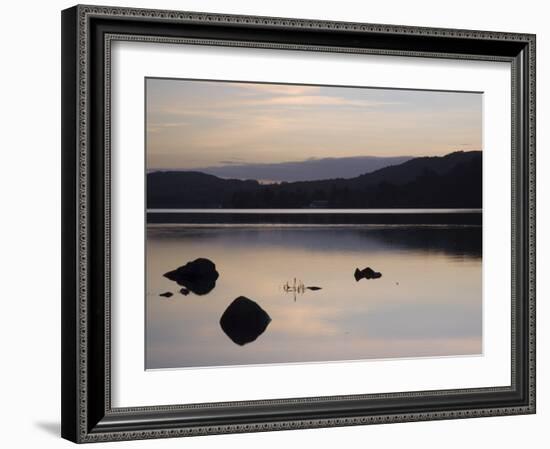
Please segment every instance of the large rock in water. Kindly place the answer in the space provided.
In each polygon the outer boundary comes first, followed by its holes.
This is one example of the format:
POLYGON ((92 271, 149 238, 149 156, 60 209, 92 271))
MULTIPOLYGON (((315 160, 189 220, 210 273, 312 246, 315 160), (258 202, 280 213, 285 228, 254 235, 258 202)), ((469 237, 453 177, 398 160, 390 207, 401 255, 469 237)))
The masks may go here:
POLYGON ((204 258, 199 258, 184 265, 175 270, 165 273, 164 276, 169 279, 176 282, 190 291, 198 295, 204 295, 210 292, 215 287, 219 274, 214 263, 208 259, 204 258))
POLYGON ((364 278, 365 279, 369 280, 370 279, 377 279, 383 276, 382 275, 381 273, 375 271, 369 267, 366 268, 360 271, 357 267, 354 274, 354 276, 356 281, 358 281, 364 278))
POLYGON ((231 340, 235 343, 242 346, 255 340, 263 333, 271 321, 270 316, 255 302, 245 297, 241 296, 233 301, 227 308, 220 319, 220 325, 222 329, 231 340))

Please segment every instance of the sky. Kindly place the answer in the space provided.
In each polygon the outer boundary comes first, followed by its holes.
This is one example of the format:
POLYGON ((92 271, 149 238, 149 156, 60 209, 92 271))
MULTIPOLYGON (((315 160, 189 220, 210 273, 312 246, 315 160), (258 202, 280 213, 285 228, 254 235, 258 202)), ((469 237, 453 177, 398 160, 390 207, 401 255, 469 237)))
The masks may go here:
POLYGON ((460 150, 482 150, 482 93, 406 90, 353 87, 315 86, 147 78, 146 83, 146 122, 147 170, 198 170, 213 172, 223 177, 225 173, 245 172, 252 179, 271 177, 283 180, 286 165, 292 166, 298 177, 314 172, 319 160, 324 160, 324 172, 336 159, 340 160, 339 169, 346 172, 346 160, 350 176, 357 170, 357 164, 364 163, 366 172, 373 157, 411 157, 441 155, 460 150))

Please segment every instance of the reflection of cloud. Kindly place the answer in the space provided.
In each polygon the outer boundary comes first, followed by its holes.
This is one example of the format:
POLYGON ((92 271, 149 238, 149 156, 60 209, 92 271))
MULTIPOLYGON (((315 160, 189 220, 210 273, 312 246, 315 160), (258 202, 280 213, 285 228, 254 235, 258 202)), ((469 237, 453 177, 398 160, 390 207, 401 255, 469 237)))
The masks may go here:
MULTIPOLYGON (((161 275, 172 267, 201 256, 214 260, 220 276, 216 289, 206 296, 180 295, 177 291, 172 301, 161 301, 155 294, 147 297, 147 364, 148 368, 346 360, 474 354, 481 353, 481 315, 482 297, 481 258, 448 257, 462 250, 453 231, 429 228, 421 231, 434 239, 423 239, 394 228, 362 233, 350 228, 316 230, 312 229, 206 229, 174 227, 171 232, 147 232, 147 291, 152 292, 168 291, 173 285, 161 275), (219 326, 219 318, 232 300, 244 293, 255 301, 273 318, 271 323, 260 339, 244 347, 237 346, 227 338, 219 326), (299 296, 296 302, 282 291, 281 284, 295 276, 308 285, 319 285, 324 289, 299 296), (375 281, 354 282, 352 269, 369 265, 383 273, 383 277, 375 281), (402 243, 406 239, 414 240, 414 248, 402 243)), ((463 227, 463 237, 468 236, 469 230, 463 227)))
MULTIPOLYGON (((433 262, 446 262, 448 258, 458 261, 466 261, 470 260, 474 263, 481 258, 482 228, 478 226, 403 225, 388 227, 381 225, 366 225, 344 228, 333 226, 315 227, 304 225, 274 230, 243 226, 221 231, 217 229, 183 227, 177 228, 157 226, 148 228, 148 238, 160 239, 175 245, 177 240, 188 245, 222 239, 227 251, 242 251, 250 242, 251 237, 262 242, 261 247, 256 251, 265 251, 268 257, 270 252, 274 256, 287 254, 291 250, 294 256, 298 255, 306 260, 310 258, 309 264, 324 264, 325 260, 316 257, 323 254, 332 257, 346 256, 352 258, 352 263, 364 263, 372 256, 390 258, 392 264, 401 265, 399 257, 406 253, 409 257, 416 257, 420 262, 425 255, 430 254, 433 262), (364 262, 353 260, 362 255, 366 255, 364 262)), ((350 266, 351 274, 356 267, 350 266)), ((432 276, 434 283, 438 279, 432 276)))
POLYGON ((270 332, 282 334, 289 337, 296 336, 327 336, 341 334, 344 332, 336 323, 338 322, 338 312, 332 307, 326 307, 313 304, 305 304, 297 303, 290 306, 286 303, 284 307, 273 308, 274 319, 270 332))
MULTIPOLYGON (((482 353, 482 337, 451 337, 441 336, 437 338, 400 338, 390 339, 355 336, 350 336, 344 341, 333 341, 328 350, 333 354, 337 354, 339 344, 345 344, 349 351, 347 360, 405 358, 471 355, 477 355, 482 353)), ((316 360, 331 360, 326 358, 327 346, 314 353, 316 360)))
POLYGON ((365 325, 369 337, 388 340, 417 339, 423 339, 438 338, 442 335, 453 338, 481 338, 482 324, 481 302, 449 303, 423 303, 420 297, 415 303, 395 305, 373 308, 365 318, 365 325))

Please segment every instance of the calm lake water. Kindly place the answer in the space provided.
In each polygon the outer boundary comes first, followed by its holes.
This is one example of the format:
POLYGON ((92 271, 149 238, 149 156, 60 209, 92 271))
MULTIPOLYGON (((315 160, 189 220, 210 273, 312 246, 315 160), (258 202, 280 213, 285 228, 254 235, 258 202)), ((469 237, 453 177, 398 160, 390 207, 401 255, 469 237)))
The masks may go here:
POLYGON ((354 224, 314 225, 292 224, 252 225, 179 224, 149 224, 147 229, 146 312, 146 369, 300 362, 355 360, 374 358, 469 355, 482 353, 482 306, 481 225, 390 225, 354 224), (252 300, 268 314, 271 320, 263 332, 253 341, 243 345, 236 344, 220 326, 220 318, 231 303, 241 295, 252 300), (181 294, 179 285, 162 275, 197 258, 207 258, 214 262, 219 275, 214 289, 205 295, 181 294), (354 271, 368 266, 383 274, 381 278, 355 281, 354 271), (174 296, 167 298, 158 295, 171 291, 174 296), (305 289, 308 285, 322 288, 316 291, 305 289))

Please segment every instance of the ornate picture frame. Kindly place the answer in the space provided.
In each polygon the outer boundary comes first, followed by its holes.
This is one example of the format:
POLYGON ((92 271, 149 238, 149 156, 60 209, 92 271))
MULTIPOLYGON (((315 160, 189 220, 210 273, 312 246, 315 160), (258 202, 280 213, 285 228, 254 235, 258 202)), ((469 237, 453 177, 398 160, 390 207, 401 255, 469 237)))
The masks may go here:
POLYGON ((324 21, 79 5, 62 11, 62 412, 62 437, 78 443, 292 429, 507 415, 535 413, 535 35, 525 34, 324 21), (265 49, 289 50, 463 60, 506 62, 511 66, 511 182, 512 188, 511 315, 511 385, 476 388, 308 397, 127 407, 112 407, 111 353, 111 206, 110 187, 113 174, 110 169, 111 155, 111 44, 120 41, 166 44, 185 44, 265 49))

